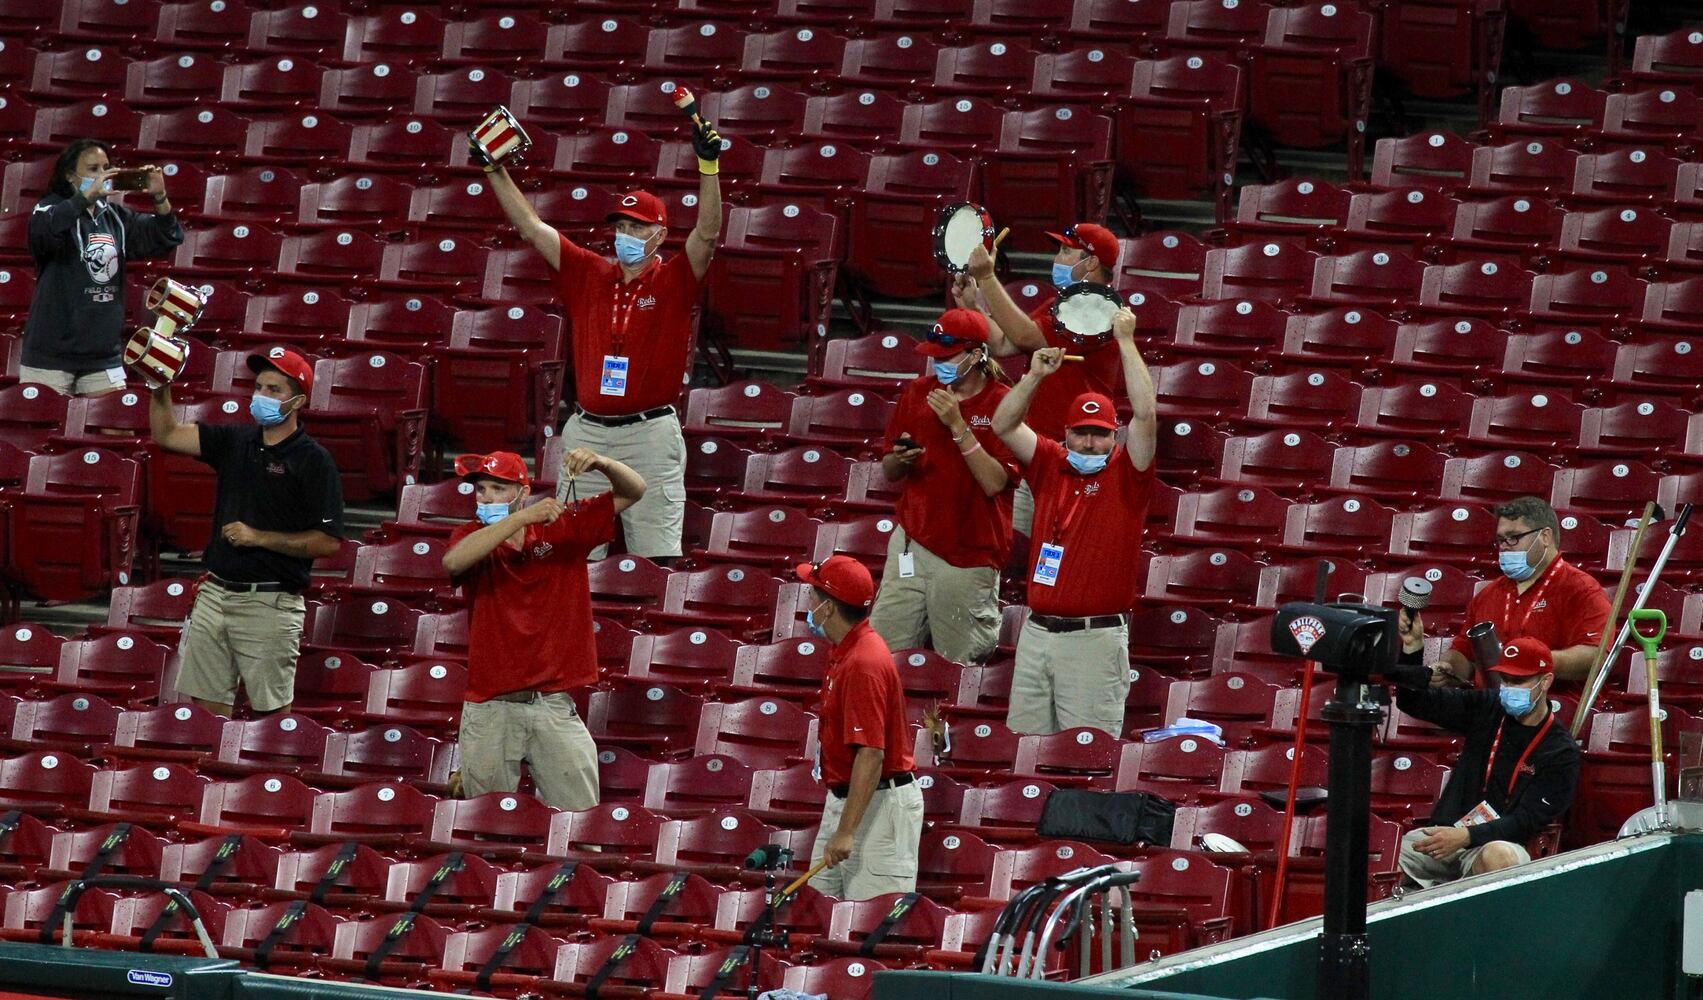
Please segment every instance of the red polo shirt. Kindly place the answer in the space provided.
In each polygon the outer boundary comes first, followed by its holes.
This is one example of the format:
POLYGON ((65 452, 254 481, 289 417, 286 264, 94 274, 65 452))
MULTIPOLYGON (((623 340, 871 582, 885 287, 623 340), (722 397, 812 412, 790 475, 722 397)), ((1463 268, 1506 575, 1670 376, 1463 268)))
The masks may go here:
POLYGON ((961 412, 975 439, 1008 472, 1007 488, 995 496, 987 497, 960 453, 962 449, 926 401, 929 393, 942 385, 932 374, 912 380, 904 391, 886 429, 885 450, 890 451, 898 438, 907 434, 925 451, 901 481, 896 516, 908 537, 953 566, 1004 568, 1011 544, 1012 492, 1021 475, 1013 455, 991 428, 992 414, 1010 389, 990 378, 976 396, 958 401, 961 412))
POLYGON ((854 759, 858 747, 881 747, 884 752, 883 777, 914 770, 912 730, 907 722, 902 686, 887 645, 865 620, 857 625, 832 649, 822 689, 819 728, 823 782, 830 787, 849 783, 854 759))
MULTIPOLYGON (((1086 352, 1082 362, 1065 361, 1059 370, 1042 381, 1034 394, 1025 421, 1041 438, 1054 441, 1063 440, 1069 406, 1081 393, 1094 392, 1105 394, 1121 405, 1125 396, 1120 355, 1115 343, 1109 342, 1101 347, 1086 352)), ((1067 336, 1059 331, 1050 311, 1050 301, 1029 314, 1050 347, 1062 347, 1070 354, 1080 353, 1067 336)))
POLYGON ((674 403, 682 391, 689 363, 692 318, 701 287, 684 253, 653 261, 634 281, 623 282, 619 265, 562 237, 557 287, 569 322, 578 406, 597 416, 623 416, 674 403), (623 387, 619 364, 605 366, 608 358, 626 358, 623 387))
MULTIPOLYGON (((505 543, 458 578, 469 607, 469 679, 465 699, 474 703, 517 691, 561 691, 596 683, 598 674, 586 559, 592 549, 615 538, 614 494, 603 493, 571 507, 551 525, 528 525, 520 549, 505 543)), ((476 521, 457 527, 450 537, 451 547, 483 526, 476 521)))
MULTIPOLYGON (((1503 575, 1478 591, 1469 601, 1462 629, 1450 646, 1470 661, 1474 656, 1465 629, 1481 621, 1494 622, 1501 643, 1525 636, 1537 637, 1553 650, 1600 642, 1611 605, 1601 585, 1587 573, 1558 556, 1523 594, 1517 593, 1517 583, 1503 575)), ((1577 682, 1558 682, 1564 685, 1577 682)))
POLYGON ((1063 547, 1055 585, 1034 583, 1034 562, 1029 567, 1028 602, 1032 612, 1063 617, 1083 617, 1130 612, 1138 602, 1144 528, 1156 477, 1153 463, 1144 471, 1136 470, 1122 444, 1114 449, 1104 470, 1094 475, 1079 474, 1068 464, 1066 449, 1058 442, 1041 438, 1026 472, 1035 499, 1031 560, 1039 558, 1045 543, 1063 547))

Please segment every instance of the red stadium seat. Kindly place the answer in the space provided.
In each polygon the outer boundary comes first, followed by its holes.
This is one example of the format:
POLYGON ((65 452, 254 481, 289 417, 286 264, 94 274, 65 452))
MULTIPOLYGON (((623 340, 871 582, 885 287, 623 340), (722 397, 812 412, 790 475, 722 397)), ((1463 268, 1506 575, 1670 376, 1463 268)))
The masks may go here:
POLYGON ((70 641, 61 646, 59 663, 53 678, 43 686, 52 689, 106 694, 111 697, 139 702, 151 699, 157 695, 172 648, 142 634, 122 632, 110 632, 103 635, 70 641))
POLYGON ((1212 250, 1206 255, 1202 288, 1203 298, 1211 300, 1242 299, 1285 306, 1306 295, 1318 255, 1290 241, 1274 241, 1212 250))
MULTIPOLYGON (((860 146, 885 142, 899 131, 906 104, 891 94, 870 90, 859 92, 848 91, 842 94, 813 96, 806 102, 804 123, 801 135, 806 139, 860 146)), ((848 61, 858 40, 848 44, 848 61)), ((861 174, 857 180, 861 184, 864 178, 861 174)))
POLYGON ((1506 342, 1506 350, 1501 365, 1504 380, 1531 384, 1546 388, 1573 387, 1580 389, 1602 380, 1605 373, 1613 370, 1616 358, 1616 345, 1601 335, 1587 330, 1553 330, 1548 332, 1510 335, 1506 342))
POLYGON ((356 713, 357 717, 376 724, 401 724, 432 732, 445 732, 453 728, 457 722, 467 683, 466 667, 460 663, 440 662, 420 662, 392 669, 376 670, 369 676, 364 711, 356 713))
POLYGON ((236 781, 211 783, 204 790, 198 817, 199 825, 218 828, 216 832, 249 831, 286 831, 307 827, 311 817, 315 793, 300 781, 290 776, 261 773, 236 781))
POLYGON ((1605 110, 1599 134, 1603 143, 1647 148, 1667 145, 1689 150, 1703 135, 1698 124, 1698 115, 1703 112, 1703 101, 1693 89, 1665 88, 1611 95, 1605 110))
POLYGON ((1249 373, 1229 363, 1208 361, 1167 366, 1154 371, 1152 375, 1158 399, 1159 416, 1163 419, 1181 417, 1207 419, 1221 419, 1229 415, 1245 413, 1251 392, 1253 379, 1249 373))
POLYGON ((645 56, 645 72, 657 76, 675 76, 692 79, 719 79, 738 68, 743 56, 746 33, 740 25, 722 24, 710 21, 655 28, 649 34, 645 56))
MULTIPOLYGON (((11 568, 27 591, 47 600, 73 600, 128 583, 135 550, 141 486, 139 463, 94 448, 57 455, 38 455, 31 458, 23 491, 15 496, 8 518, 12 539, 11 568)), ((26 385, 3 391, 7 395, 17 392, 20 397, 40 387, 26 385)))
POLYGON ((542 59, 552 67, 565 67, 581 71, 594 70, 601 77, 624 79, 643 66, 649 31, 646 25, 636 20, 622 17, 593 17, 564 24, 552 24, 547 28, 542 59))
MULTIPOLYGON (((1335 448, 1316 433, 1305 431, 1274 431, 1253 436, 1228 438, 1224 443, 1223 455, 1216 475, 1207 478, 1205 482, 1229 484, 1236 487, 1254 486, 1291 493, 1306 489, 1327 476, 1332 465, 1335 448)), ((1262 533, 1263 540, 1275 540, 1275 533, 1262 533)), ((1261 531, 1268 531, 1271 525, 1264 525, 1261 531)), ((1281 514, 1277 530, 1281 531, 1281 514)), ((1179 507, 1178 518, 1184 517, 1179 507)))
POLYGON ((318 99, 324 70, 309 59, 293 55, 285 55, 227 66, 222 80, 219 102, 226 109, 244 112, 281 112, 312 104, 318 99))
POLYGON ((1179 501, 1171 536, 1172 541, 1191 546, 1240 546, 1252 549, 1262 548, 1277 539, 1282 532, 1289 502, 1269 489, 1238 484, 1223 486, 1205 492, 1184 494, 1179 501))
POLYGON ((1250 607, 1254 604, 1260 564, 1237 550, 1200 550, 1184 554, 1155 556, 1149 561, 1145 591, 1147 600, 1173 604, 1184 604, 1205 608, 1250 607))
POLYGON ((1469 381, 1486 369, 1499 367, 1506 344, 1506 337, 1498 328, 1482 320, 1440 318, 1403 324, 1398 328, 1392 359, 1394 369, 1422 378, 1446 378, 1469 381))
POLYGON ((1475 147, 1471 142, 1451 132, 1414 133, 1406 137, 1380 139, 1375 146, 1370 182, 1373 187, 1386 190, 1401 187, 1423 187, 1452 192, 1466 185, 1471 169, 1472 152, 1475 147))
POLYGON ((1222 730, 1226 745, 1233 747, 1251 744, 1257 730, 1270 725, 1278 687, 1252 675, 1232 672, 1192 681, 1180 681, 1170 685, 1163 723, 1170 726, 1183 717, 1218 725, 1222 730))
POLYGON ((337 928, 344 920, 318 904, 308 903, 298 909, 290 902, 276 902, 252 908, 235 908, 226 913, 220 956, 254 963, 258 968, 279 974, 299 974, 313 967, 319 956, 331 953, 337 928), (263 955, 257 949, 266 941, 272 942, 263 955))
POLYGON ((1356 305, 1388 309, 1416 298, 1426 265, 1401 251, 1362 250, 1348 254, 1321 257, 1315 263, 1309 302, 1332 305, 1356 305))
POLYGON ((1620 398, 1615 401, 1657 398, 1684 404, 1695 404, 1699 374, 1703 362, 1689 340, 1664 340, 1649 343, 1622 345, 1616 353, 1611 384, 1620 398))
POLYGON ((1276 142, 1291 146, 1318 147, 1347 143, 1349 177, 1360 177, 1364 152, 1364 129, 1370 111, 1375 31, 1374 15, 1358 9, 1329 3, 1303 7, 1271 9, 1263 27, 1263 41, 1251 47, 1249 120, 1270 132, 1276 142))
POLYGON ((729 214, 723 240, 707 278, 710 313, 740 345, 753 348, 773 347, 822 335, 826 331, 835 293, 838 251, 842 240, 837 216, 792 204, 772 204, 759 207, 734 207, 729 214))
POLYGON ((1180 358, 1224 356, 1244 363, 1281 342, 1288 314, 1269 302, 1224 299, 1217 301, 1179 307, 1174 324, 1176 355, 1180 358))
POLYGON ((1357 194, 1351 197, 1345 233, 1334 241, 1334 248, 1345 249, 1357 247, 1396 251, 1412 255, 1422 255, 1451 229, 1459 205, 1452 199, 1426 187, 1397 187, 1380 191, 1357 194))
POLYGON ((421 915, 387 915, 346 921, 335 928, 332 949, 318 959, 318 968, 346 976, 358 976, 384 984, 398 985, 423 979, 428 969, 437 967, 450 932, 434 918, 421 915))
POLYGON ((1246 244, 1250 235, 1256 239, 1269 236, 1310 239, 1322 231, 1345 227, 1352 195, 1349 191, 1317 179, 1296 179, 1243 187, 1239 197, 1236 217, 1231 227, 1239 242, 1246 244))
POLYGON ((587 726, 600 743, 634 748, 655 753, 675 751, 690 743, 695 737, 703 705, 702 699, 671 685, 653 684, 621 684, 608 691, 594 691, 589 699, 586 711, 587 726))
POLYGON ((418 473, 424 444, 426 389, 424 365, 389 354, 377 352, 345 358, 326 358, 317 362, 310 410, 313 414, 315 438, 329 450, 342 473, 344 496, 351 499, 391 494, 400 486, 412 482, 418 473))
POLYGON ((1500 143, 1515 139, 1541 139, 1565 142, 1588 135, 1602 125, 1607 93, 1576 79, 1564 78, 1525 87, 1510 87, 1502 91, 1499 116, 1488 125, 1491 142, 1500 143))
POLYGON ((853 204, 847 264, 853 276, 879 294, 906 297, 922 296, 939 290, 942 281, 929 244, 915 239, 915 219, 933 216, 948 203, 970 197, 975 162, 944 153, 912 152, 872 157, 863 196, 853 204))
POLYGON ((1279 371, 1335 369, 1362 370, 1374 360, 1389 357, 1397 342, 1398 324, 1375 310, 1350 307, 1331 309, 1288 317, 1279 362, 1279 371))
POLYGON ((467 20, 454 20, 446 23, 440 55, 444 64, 484 66, 535 60, 540 54, 540 38, 545 34, 546 26, 536 15, 510 13, 492 14, 467 20))
POLYGON ((1540 392, 1522 393, 1479 399, 1473 402, 1467 435, 1459 440, 1463 443, 1489 448, 1519 448, 1540 452, 1557 450, 1576 441, 1584 406, 1540 392))
POLYGON ((1585 155, 1577 161, 1570 198, 1573 202, 1604 204, 1643 203, 1654 206, 1667 201, 1674 190, 1681 161, 1663 154, 1660 150, 1632 149, 1585 155))
POLYGON ((1530 495, 1543 495, 1556 469, 1540 456, 1525 452, 1512 451, 1493 453, 1474 458, 1451 458, 1445 464, 1439 497, 1449 500, 1475 500, 1487 503, 1500 502, 1530 495))
POLYGON ((97 134, 118 148, 133 146, 138 139, 142 115, 117 101, 106 99, 89 101, 62 107, 42 107, 36 115, 30 137, 30 144, 44 151, 63 147, 78 138, 97 134))
POLYGON ((1362 446, 1337 449, 1326 492, 1372 497, 1385 502, 1408 502, 1437 495, 1441 488, 1446 457, 1421 442, 1382 441, 1362 446))
POLYGON ((708 688, 721 686, 729 681, 740 643, 718 631, 706 629, 681 629, 661 635, 641 635, 634 640, 626 672, 627 679, 647 683, 672 684, 682 689, 702 693, 708 688))
POLYGON ((1556 509, 1617 520, 1636 515, 1643 502, 1655 494, 1659 474, 1639 462, 1606 461, 1560 469, 1555 474, 1550 502, 1556 509))
POLYGON ((1384 13, 1379 65, 1413 95, 1426 98, 1453 97, 1478 91, 1481 119, 1487 117, 1490 82, 1501 59, 1504 13, 1500 5, 1480 3, 1475 0, 1400 0, 1384 13))
POLYGON ((1103 219, 1111 203, 1113 172, 1113 122, 1108 116, 1084 114, 1081 109, 1063 107, 1008 112, 1003 116, 996 152, 986 161, 983 182, 988 203, 1002 207, 1001 214, 1019 235, 1012 245, 1014 249, 1053 250, 1051 243, 1039 234, 1047 227, 1059 232, 1083 220, 1103 219))
POLYGON ((1486 540, 1495 535, 1496 519, 1487 506, 1448 505, 1417 512, 1395 514, 1389 535, 1388 553, 1391 558, 1445 563, 1467 568, 1482 564, 1486 540))
POLYGON ((453 745, 425 736, 407 726, 377 726, 355 733, 333 732, 327 737, 323 757, 313 778, 321 785, 336 785, 375 781, 406 781, 416 785, 438 786, 447 781, 454 756, 453 745))
POLYGON ((1579 455, 1607 458, 1624 456, 1639 458, 1648 465, 1670 452, 1677 453, 1683 450, 1690 414, 1687 409, 1663 401, 1629 401, 1614 406, 1594 407, 1582 411, 1579 436, 1570 450, 1579 455))
POLYGON ((511 93, 512 81, 509 76, 491 69, 475 67, 422 74, 417 81, 412 110, 415 115, 422 115, 452 125, 479 121, 495 106, 503 104, 511 93))
POLYGON ((1432 265, 1426 268, 1417 305, 1421 311, 1440 314, 1476 316, 1497 320, 1528 303, 1534 274, 1516 267, 1500 265, 1494 261, 1466 260, 1454 265, 1432 265))
POLYGON ((1120 175, 1126 176, 1149 198, 1184 198, 1210 191, 1215 195, 1221 219, 1228 211, 1229 180, 1237 156, 1242 112, 1242 76, 1238 66, 1209 54, 1136 62, 1128 101, 1119 100, 1117 165, 1120 175))
POLYGON ((98 47, 40 53, 34 62, 32 78, 25 92, 44 101, 57 103, 119 95, 124 89, 129 63, 98 47))
POLYGON ((1540 197, 1558 196, 1570 190, 1579 154, 1558 141, 1516 140, 1502 145, 1478 147, 1474 152, 1467 190, 1474 196, 1489 196, 1503 194, 1522 194, 1540 197))
MULTIPOLYGON (((781 138, 795 136, 803 122, 806 94, 785 83, 757 83, 705 95, 702 107, 702 114, 730 136, 738 136, 723 153, 722 170, 728 172, 738 156, 748 156, 754 165, 762 153, 751 144, 762 146, 781 138)), ((692 174, 696 173, 695 155, 690 165, 692 174)))
POLYGON ((277 259, 282 238, 280 234, 263 226, 244 223, 236 223, 202 229, 192 229, 172 258, 172 273, 181 280, 186 277, 199 281, 208 278, 249 278, 263 271, 271 271, 277 259))
POLYGON ((714 811, 719 808, 740 808, 749 796, 753 778, 753 769, 736 758, 719 755, 693 757, 689 760, 656 764, 651 767, 644 794, 644 807, 670 815, 691 815, 714 811))

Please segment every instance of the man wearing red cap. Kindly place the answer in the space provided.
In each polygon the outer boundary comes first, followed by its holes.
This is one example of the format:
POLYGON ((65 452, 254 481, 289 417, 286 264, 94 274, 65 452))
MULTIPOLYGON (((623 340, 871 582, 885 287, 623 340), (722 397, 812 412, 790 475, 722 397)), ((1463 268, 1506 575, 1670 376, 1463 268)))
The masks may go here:
POLYGON ((1035 351, 1028 372, 995 411, 993 427, 1026 469, 1036 499, 1028 599, 1031 613, 1019 637, 1006 724, 1017 733, 1047 733, 1089 725, 1121 738, 1129 685, 1128 620, 1138 598, 1144 526, 1155 479, 1155 389, 1134 341, 1136 319, 1126 306, 1115 317, 1112 328, 1133 413, 1124 444, 1116 444, 1117 421, 1110 397, 1096 392, 1077 395, 1067 412, 1062 443, 1043 436, 1022 421, 1042 382, 1056 376, 1064 359, 1060 347, 1035 351))
MULTIPOLYGON (((991 319, 989 344, 996 358, 1053 347, 1064 348, 1083 359, 1064 366, 1037 390, 1025 422, 1044 438, 1056 441, 1063 440, 1068 407, 1080 394, 1093 392, 1116 399, 1119 394, 1120 353, 1105 346, 1082 349, 1073 344, 1067 332, 1059 330, 1051 313, 1052 297, 1025 315, 995 276, 992 255, 979 245, 972 250, 965 273, 953 286, 958 303, 974 308, 978 292, 991 319)), ((1058 233, 1046 233, 1060 246, 1052 265, 1051 281, 1056 294, 1082 281, 1111 286, 1120 246, 1115 236, 1103 226, 1084 222, 1058 233)), ((1014 527, 1025 535, 1031 534, 1034 505, 1032 491, 1027 483, 1019 486, 1014 498, 1014 527)))
POLYGON ((963 663, 980 661, 996 646, 1000 621, 998 602, 999 574, 1010 552, 1010 486, 1019 479, 1014 457, 991 429, 993 412, 1009 390, 997 381, 987 346, 987 317, 973 310, 955 309, 946 312, 915 350, 931 359, 931 374, 913 380, 904 391, 886 429, 887 452, 882 461, 885 477, 900 484, 896 528, 892 533, 880 593, 869 621, 892 650, 930 645, 946 658, 963 663))
POLYGON ((1427 825, 1403 837, 1399 862, 1404 873, 1422 888, 1467 876, 1506 869, 1531 860, 1526 843, 1565 813, 1573 798, 1580 772, 1580 751, 1566 726, 1557 722, 1548 698, 1556 677, 1552 650, 1540 640, 1526 635, 1505 645, 1499 662, 1485 666, 1497 683, 1490 689, 1432 688, 1430 671, 1421 664, 1423 641, 1404 636, 1403 655, 1389 679, 1398 685, 1397 704, 1404 712, 1465 736, 1465 741, 1427 825))
MULTIPOLYGON (((582 247, 540 220, 502 165, 485 163, 492 189, 511 223, 558 274, 558 291, 569 321, 576 397, 574 411, 560 431, 566 448, 584 447, 617 458, 639 472, 650 486, 645 498, 621 517, 627 551, 655 559, 679 557, 685 505, 685 444, 673 404, 689 379, 694 312, 720 231, 721 211, 718 171, 723 139, 709 123, 695 117, 691 135, 700 170, 697 219, 681 255, 660 255, 669 222, 665 205, 656 195, 636 190, 620 196, 607 217, 613 225, 614 256, 610 259, 582 247)), ((600 489, 595 472, 585 488, 600 489)), ((600 559, 607 547, 599 545, 591 557, 600 559)), ((483 157, 473 142, 475 159, 483 157)))
POLYGON ((807 621, 812 633, 834 643, 821 693, 819 736, 821 779, 829 789, 812 855, 812 867, 823 861, 829 866, 812 880, 817 890, 844 899, 866 899, 887 893, 915 891, 924 804, 914 773, 912 727, 907 723, 903 690, 889 650, 866 620, 876 592, 869 570, 856 560, 844 555, 796 567, 797 579, 813 587, 807 621))
POLYGON ((292 705, 296 662, 305 614, 304 597, 313 561, 341 552, 343 506, 339 474, 328 452, 298 425, 312 389, 313 367, 297 352, 275 346, 266 354, 247 357, 256 379, 249 407, 253 425, 181 423, 174 415, 169 385, 154 390, 149 412, 153 442, 167 450, 198 457, 218 472, 212 534, 202 557, 206 566, 180 646, 181 666, 176 688, 216 714, 231 716, 240 687, 256 712, 287 711, 292 705))
POLYGON ((519 456, 509 452, 458 456, 455 472, 475 485, 476 519, 455 529, 443 559, 445 570, 464 590, 469 608, 469 676, 458 736, 461 790, 465 796, 517 789, 522 761, 527 764, 540 798, 555 809, 586 809, 599 803, 597 752, 569 691, 596 683, 598 675, 586 562, 586 553, 614 537, 615 518, 645 494, 646 482, 625 464, 582 448, 563 456, 561 481, 577 486, 588 472, 599 472, 614 490, 566 503, 549 496, 525 506, 532 479, 519 456))

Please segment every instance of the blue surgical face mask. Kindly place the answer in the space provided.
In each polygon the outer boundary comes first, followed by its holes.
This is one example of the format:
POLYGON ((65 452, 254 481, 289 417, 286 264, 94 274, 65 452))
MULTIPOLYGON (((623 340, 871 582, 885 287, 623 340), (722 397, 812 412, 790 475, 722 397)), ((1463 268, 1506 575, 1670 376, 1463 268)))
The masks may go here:
POLYGON ((1510 579, 1517 582, 1523 581, 1533 574, 1534 568, 1530 563, 1527 552, 1520 550, 1518 551, 1501 551, 1498 556, 1499 568, 1510 579))
POLYGON ((959 379, 961 372, 961 367, 958 363, 933 360, 931 363, 934 376, 942 385, 950 386, 959 379))
POLYGON ((476 503, 476 516, 480 523, 487 526, 498 522, 511 513, 512 503, 508 502, 486 503, 476 503))
POLYGON ((1074 265, 1053 262, 1052 267, 1052 282, 1056 288, 1064 288, 1077 282, 1074 276, 1074 265))
POLYGON ((648 256, 646 241, 625 233, 619 233, 615 235, 614 244, 615 254, 621 263, 630 267, 635 267, 648 256))
POLYGON ((1526 688, 1513 686, 1505 683, 1498 690, 1498 696, 1502 706, 1507 713, 1516 718, 1521 718, 1532 711, 1534 704, 1534 690, 1526 688))
POLYGON ((1067 454, 1067 460, 1073 469, 1079 473, 1087 475, 1097 474, 1106 467, 1109 459, 1109 454, 1088 454, 1070 450, 1067 454))
MULTIPOLYGON (((824 627, 817 622, 815 613, 818 608, 812 608, 807 610, 806 621, 807 630, 812 635, 818 638, 827 638, 824 627)), ((818 605, 819 608, 826 605, 824 601, 824 605, 818 605)))
POLYGON ((249 410, 253 419, 262 427, 273 427, 285 422, 286 416, 282 409, 283 402, 268 396, 255 395, 250 399, 249 410))

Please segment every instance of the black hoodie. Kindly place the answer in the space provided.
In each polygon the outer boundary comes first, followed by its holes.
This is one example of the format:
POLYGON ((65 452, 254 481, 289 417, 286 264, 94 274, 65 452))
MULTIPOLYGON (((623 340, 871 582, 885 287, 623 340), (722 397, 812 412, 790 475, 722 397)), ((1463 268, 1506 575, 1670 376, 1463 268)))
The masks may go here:
POLYGON ((26 366, 82 374, 119 367, 126 332, 125 261, 163 256, 183 242, 184 236, 175 213, 163 216, 153 213, 142 214, 109 202, 101 203, 91 218, 88 201, 78 194, 67 197, 49 193, 35 205, 28 228, 28 245, 39 275, 25 329, 21 363, 26 366))

